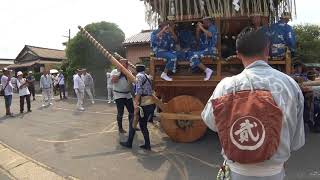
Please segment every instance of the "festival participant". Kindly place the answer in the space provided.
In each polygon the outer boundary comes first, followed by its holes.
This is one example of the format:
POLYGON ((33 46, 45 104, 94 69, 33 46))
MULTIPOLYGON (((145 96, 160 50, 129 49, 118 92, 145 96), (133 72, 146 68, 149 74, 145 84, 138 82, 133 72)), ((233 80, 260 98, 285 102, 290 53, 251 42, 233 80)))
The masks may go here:
POLYGON ((28 112, 32 112, 31 110, 30 93, 28 87, 28 82, 24 77, 23 79, 23 74, 20 70, 17 74, 18 77, 17 82, 17 86, 19 90, 20 102, 20 113, 22 114, 24 111, 24 101, 26 98, 28 112))
POLYGON ((108 72, 106 73, 107 87, 107 99, 109 104, 112 102, 114 102, 113 92, 113 88, 111 74, 112 73, 108 72))
POLYGON ((28 83, 28 88, 30 92, 33 97, 33 101, 37 100, 35 98, 35 87, 34 82, 35 84, 35 79, 33 75, 33 73, 34 72, 30 71, 29 70, 28 75, 26 79, 28 83))
POLYGON ((63 74, 63 70, 60 70, 58 76, 58 81, 59 93, 61 101, 63 99, 67 99, 67 98, 65 94, 65 79, 63 74))
POLYGON ((51 75, 50 75, 48 70, 44 70, 43 73, 43 74, 40 79, 40 89, 42 90, 43 102, 42 107, 49 106, 47 105, 52 105, 52 88, 53 84, 52 80, 51 75))
POLYGON ((210 18, 203 18, 203 23, 199 22, 197 25, 196 34, 196 38, 199 46, 198 50, 193 52, 191 56, 189 58, 190 64, 192 69, 199 68, 204 71, 206 75, 205 76, 204 81, 208 81, 211 77, 213 73, 213 70, 207 67, 203 64, 201 62, 201 58, 202 58, 207 55, 211 55, 216 56, 217 54, 216 43, 217 45, 217 38, 218 32, 216 27, 212 22, 210 18))
POLYGON ((282 15, 279 22, 271 26, 271 33, 272 37, 271 48, 272 49, 271 53, 272 57, 285 57, 286 50, 288 47, 291 52, 291 55, 294 56, 296 49, 296 39, 295 34, 292 28, 288 23, 291 18, 290 14, 286 12, 282 14, 282 15))
MULTIPOLYGON (((153 101, 147 102, 149 100, 145 100, 151 97, 153 92, 152 89, 152 83, 145 72, 145 66, 143 65, 136 65, 136 70, 138 74, 136 76, 136 88, 134 104, 135 106, 135 111, 138 111, 138 119, 140 128, 143 135, 144 136, 145 144, 140 146, 140 148, 147 150, 151 150, 151 148, 148 128, 147 127, 148 121, 153 114, 154 109, 154 105, 153 101)), ((132 148, 132 144, 136 130, 133 127, 133 119, 130 119, 129 128, 129 136, 127 141, 125 142, 120 142, 120 146, 121 145, 128 148, 132 148)))
POLYGON ((6 116, 14 117, 12 116, 14 116, 12 112, 11 111, 12 98, 13 92, 13 84, 12 86, 10 71, 6 68, 5 68, 2 70, 3 74, 1 78, 1 81, 2 89, 4 92, 4 96, 6 112, 6 116))
MULTIPOLYGON (((223 149, 223 156, 226 161, 226 170, 230 170, 229 175, 232 180, 280 180, 284 179, 285 173, 284 165, 288 160, 292 152, 301 148, 305 142, 305 137, 303 119, 303 95, 298 85, 292 78, 268 65, 268 39, 263 31, 259 30, 241 34, 238 38, 237 43, 237 53, 245 68, 241 74, 231 77, 223 79, 217 86, 202 113, 202 117, 205 123, 211 129, 218 132, 223 149)), ((219 177, 224 173, 220 170, 219 177)))
MULTIPOLYGON (((134 114, 134 106, 132 97, 131 92, 132 84, 127 78, 120 70, 118 67, 111 72, 111 76, 113 85, 113 90, 114 98, 116 102, 117 110, 117 118, 118 128, 120 133, 126 133, 126 132, 123 128, 122 122, 123 120, 124 108, 125 106, 129 114, 129 122, 132 121, 134 114)), ((128 69, 128 60, 124 59, 121 59, 120 62, 124 67, 128 69)))
POLYGON ((96 103, 95 102, 93 97, 94 83, 93 79, 91 75, 91 74, 88 73, 86 69, 84 69, 83 72, 82 79, 84 80, 85 86, 85 92, 89 97, 91 101, 92 104, 96 103))
POLYGON ((252 15, 250 18, 251 25, 245 28, 240 32, 242 32, 246 31, 247 32, 252 31, 256 31, 262 29, 263 32, 269 37, 271 37, 271 34, 269 24, 269 18, 270 17, 259 14, 254 14, 256 15, 252 15))
POLYGON ((74 84, 74 90, 76 94, 77 98, 77 108, 79 111, 83 111, 85 110, 83 106, 84 97, 85 91, 85 85, 84 81, 82 77, 82 75, 84 71, 83 69, 77 69, 77 74, 73 76, 75 77, 73 78, 74 84))
POLYGON ((293 69, 292 77, 299 83, 306 81, 308 81, 307 75, 304 71, 303 73, 304 65, 300 62, 296 62, 295 64, 294 62, 293 69))
POLYGON ((18 92, 17 83, 16 73, 14 71, 10 70, 9 72, 11 73, 9 73, 11 81, 13 88, 13 92, 15 92, 13 93, 18 92))
POLYGON ((57 85, 58 83, 57 78, 57 74, 55 73, 50 73, 50 72, 49 70, 49 74, 52 80, 51 92, 52 96, 51 94, 51 99, 54 100, 54 96, 56 95, 57 85))
POLYGON ((164 23, 160 23, 159 28, 153 32, 152 31, 151 38, 151 47, 155 57, 162 58, 166 59, 166 65, 164 70, 161 75, 161 78, 167 81, 172 81, 172 77, 171 79, 168 75, 169 70, 170 71, 175 72, 176 68, 175 66, 177 59, 176 52, 174 51, 175 47, 175 44, 177 40, 177 37, 175 33, 172 24, 171 26, 166 22, 162 22, 164 23))
POLYGON ((305 130, 308 131, 313 129, 314 127, 315 118, 314 113, 314 109, 316 112, 318 108, 315 105, 314 107, 314 102, 316 102, 314 96, 315 91, 314 93, 313 87, 303 86, 301 84, 304 82, 311 81, 308 77, 308 75, 305 71, 305 69, 304 64, 300 62, 296 62, 293 66, 293 72, 291 76, 294 80, 300 84, 301 86, 300 87, 302 90, 304 97, 304 116, 305 130))

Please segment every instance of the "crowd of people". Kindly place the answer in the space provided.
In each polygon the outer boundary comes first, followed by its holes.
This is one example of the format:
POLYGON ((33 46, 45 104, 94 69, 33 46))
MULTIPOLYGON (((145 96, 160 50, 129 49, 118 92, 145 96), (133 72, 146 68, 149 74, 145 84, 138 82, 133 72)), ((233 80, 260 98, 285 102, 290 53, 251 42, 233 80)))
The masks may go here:
MULTIPOLYGON (((36 100, 35 93, 36 93, 35 82, 35 78, 32 71, 29 71, 25 77, 23 72, 18 71, 16 77, 14 76, 14 72, 6 68, 2 69, 3 74, 1 78, 1 88, 3 91, 4 101, 5 99, 6 115, 9 116, 14 116, 11 110, 13 92, 17 92, 20 98, 20 114, 24 113, 24 105, 26 101, 27 107, 27 112, 32 112, 31 107, 31 97, 34 102, 36 100)), ((67 99, 66 94, 64 75, 62 69, 57 75, 50 74, 48 70, 44 70, 43 74, 40 79, 40 89, 42 92, 43 101, 42 106, 45 107, 51 105, 54 98, 53 92, 58 88, 60 95, 60 99, 67 99)))
MULTIPOLYGON (((177 61, 184 60, 189 60, 192 71, 196 71, 198 69, 202 70, 205 74, 204 81, 209 80, 213 74, 213 70, 201 63, 201 58, 207 56, 214 57, 218 55, 217 48, 218 35, 219 33, 217 27, 210 18, 204 18, 202 22, 198 22, 196 25, 189 23, 182 23, 174 24, 173 22, 167 21, 161 22, 158 29, 151 33, 151 48, 155 57, 165 59, 166 64, 162 73, 161 78, 167 81, 172 81, 172 78, 168 76, 168 72, 175 73, 177 70, 177 61)), ((251 25, 243 29, 243 32, 260 29, 270 38, 270 49, 269 56, 275 58, 280 58, 285 57, 285 54, 288 47, 292 55, 294 55, 296 50, 296 43, 295 34, 292 28, 288 23, 291 17, 289 13, 283 13, 279 22, 269 25, 269 18, 258 14, 251 17, 251 25)), ((221 50, 222 48, 221 56, 225 58, 236 54, 236 38, 225 36, 222 40, 221 50)))
POLYGON ((304 64, 300 62, 296 62, 293 66, 293 72, 291 76, 294 80, 300 84, 303 91, 304 96, 305 100, 304 105, 304 120, 307 128, 312 131, 318 133, 320 133, 320 87, 318 86, 303 86, 303 83, 306 82, 318 81, 319 77, 319 71, 318 71, 314 68, 307 70, 307 69, 304 64))
MULTIPOLYGON (((17 72, 16 77, 14 72, 6 68, 2 70, 3 74, 1 77, 1 89, 3 89, 3 95, 5 100, 6 108, 6 115, 13 116, 13 114, 11 111, 12 97, 15 91, 20 97, 20 113, 24 113, 24 104, 26 101, 28 112, 32 112, 31 107, 31 100, 35 101, 36 99, 35 92, 36 94, 36 87, 35 83, 36 81, 32 71, 29 71, 27 75, 20 71, 17 72)), ((65 77, 62 70, 56 73, 50 73, 50 70, 45 69, 42 73, 39 82, 39 87, 42 94, 42 107, 46 107, 53 104, 54 96, 57 95, 56 91, 59 91, 60 100, 68 99, 66 91, 66 82, 65 77)), ((90 73, 88 73, 86 69, 77 69, 76 74, 73 75, 73 88, 77 98, 77 104, 76 108, 81 111, 84 111, 83 102, 86 94, 93 105, 95 103, 94 98, 95 91, 94 90, 94 80, 90 73)), ((117 92, 117 88, 123 86, 120 82, 119 86, 112 77, 116 73, 116 69, 111 72, 106 73, 107 89, 107 99, 109 104, 118 101, 118 105, 121 104, 120 99, 125 96, 121 95, 121 90, 117 92)), ((131 92, 131 87, 127 90, 131 92)))

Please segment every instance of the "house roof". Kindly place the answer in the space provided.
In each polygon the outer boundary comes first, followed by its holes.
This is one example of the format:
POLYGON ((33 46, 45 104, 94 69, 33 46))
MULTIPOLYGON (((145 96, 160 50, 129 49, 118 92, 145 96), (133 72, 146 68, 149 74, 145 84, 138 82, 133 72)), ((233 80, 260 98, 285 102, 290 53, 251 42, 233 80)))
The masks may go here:
POLYGON ((141 31, 141 32, 126 39, 125 40, 123 43, 125 45, 142 44, 150 43, 152 30, 145 30, 141 31))
POLYGON ((8 66, 7 68, 11 69, 18 68, 28 67, 38 64, 61 64, 61 62, 50 61, 40 60, 36 60, 34 61, 21 63, 19 64, 13 64, 8 66))
POLYGON ((14 59, 8 59, 0 58, 0 65, 9 65, 14 64, 14 59))
POLYGON ((26 45, 22 51, 19 54, 16 59, 18 59, 20 56, 26 49, 31 51, 36 55, 41 58, 48 59, 60 59, 62 60, 67 59, 66 56, 65 51, 63 50, 54 49, 39 47, 34 46, 26 45))

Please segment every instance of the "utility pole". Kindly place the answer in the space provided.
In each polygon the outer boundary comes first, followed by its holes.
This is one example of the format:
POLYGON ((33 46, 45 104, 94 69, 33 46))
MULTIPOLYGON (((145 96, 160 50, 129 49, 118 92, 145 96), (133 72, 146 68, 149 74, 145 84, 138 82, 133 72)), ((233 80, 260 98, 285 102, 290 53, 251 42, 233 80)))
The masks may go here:
POLYGON ((66 36, 67 35, 63 35, 63 37, 68 38, 68 43, 62 43, 65 45, 69 44, 71 39, 71 29, 68 30, 68 35, 66 36))
POLYGON ((68 43, 70 43, 71 34, 71 30, 69 28, 68 35, 68 43))

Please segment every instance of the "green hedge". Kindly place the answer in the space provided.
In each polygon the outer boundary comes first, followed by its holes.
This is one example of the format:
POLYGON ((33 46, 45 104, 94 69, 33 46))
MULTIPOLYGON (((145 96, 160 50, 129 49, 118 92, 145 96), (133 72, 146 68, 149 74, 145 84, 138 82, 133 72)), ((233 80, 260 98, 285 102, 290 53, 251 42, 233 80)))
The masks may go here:
POLYGON ((43 75, 39 72, 35 72, 34 75, 36 81, 40 81, 41 75, 43 75))

